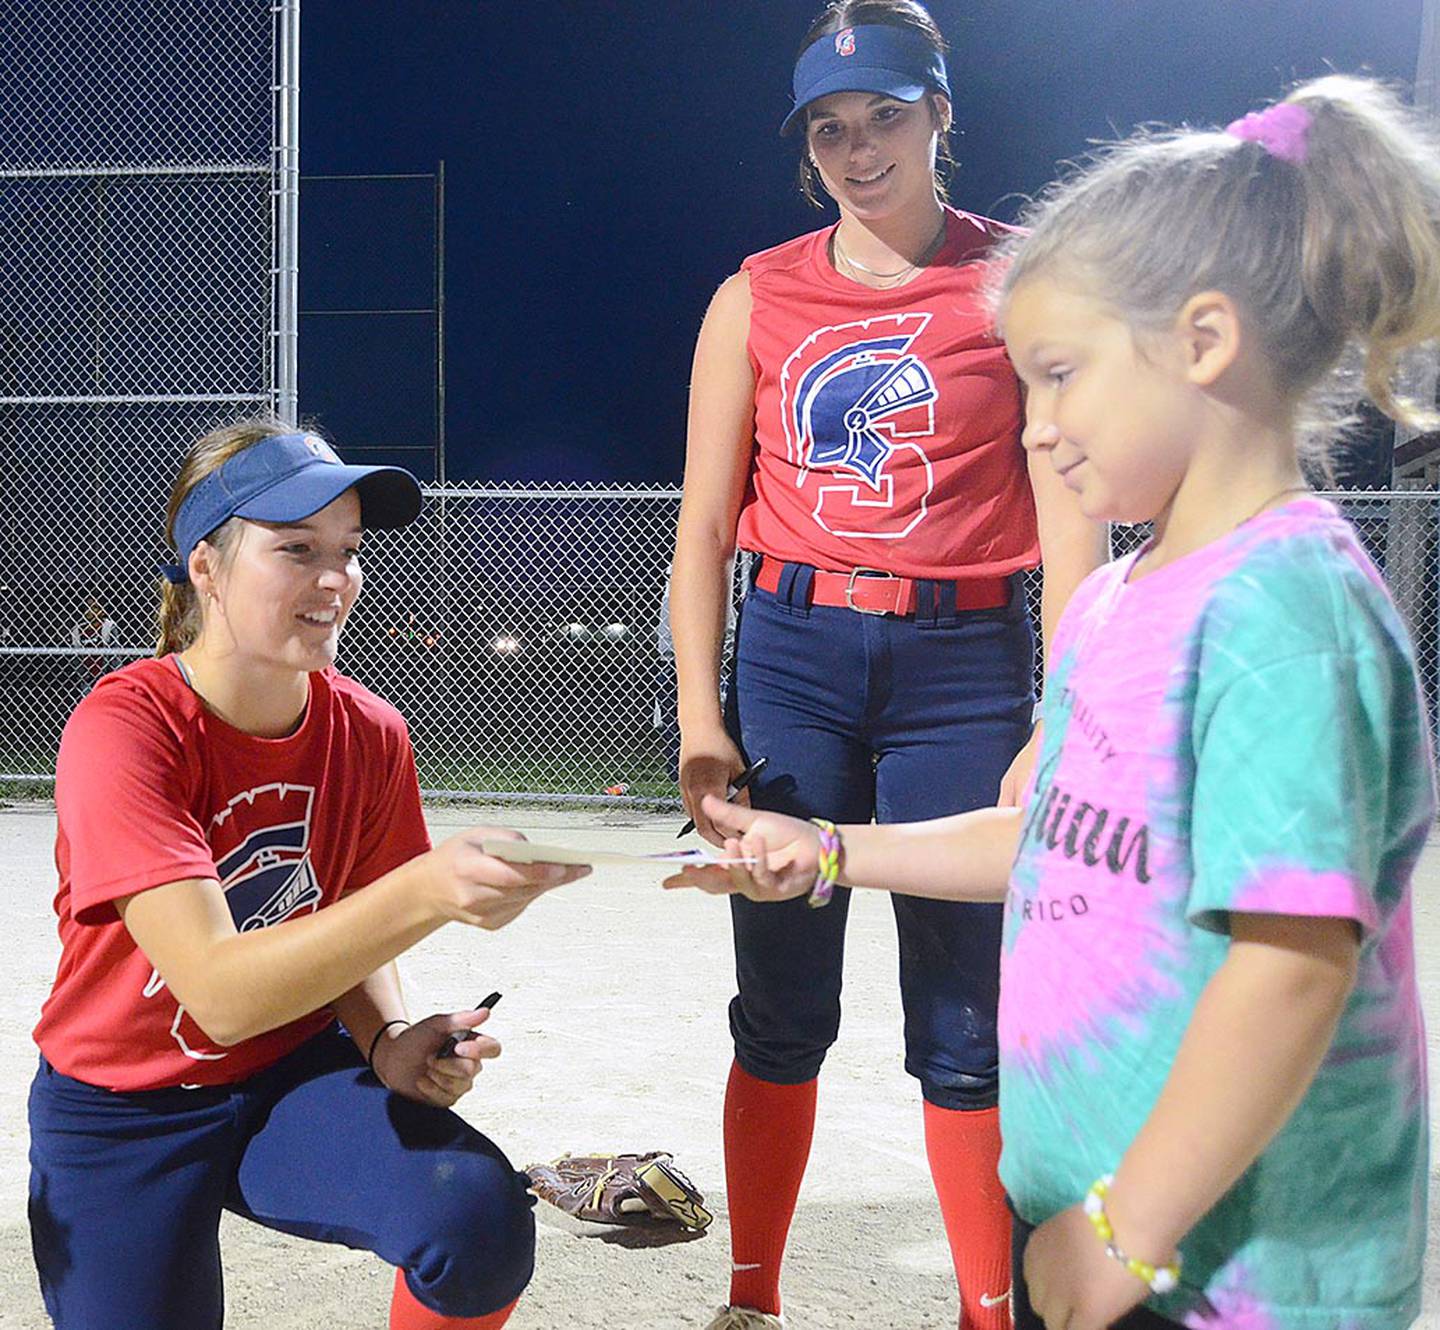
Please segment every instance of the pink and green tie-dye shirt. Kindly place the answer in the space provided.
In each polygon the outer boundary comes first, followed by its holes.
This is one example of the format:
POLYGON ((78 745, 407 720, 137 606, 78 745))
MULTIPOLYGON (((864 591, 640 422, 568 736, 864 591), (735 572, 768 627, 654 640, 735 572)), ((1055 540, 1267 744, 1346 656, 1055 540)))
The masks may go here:
POLYGON ((1410 878, 1436 811, 1428 746, 1411 648, 1396 609, 1350 528, 1327 502, 1308 496, 1260 516, 1208 547, 1128 583, 1135 555, 1098 570, 1077 592, 1057 631, 1045 693, 1045 734, 1006 906, 1000 1014, 1002 1178, 1021 1216, 1036 1224, 1080 1200, 1093 1179, 1114 1169, 1154 1106, 1201 993, 1227 955, 1230 911, 1353 918, 1364 936, 1356 982, 1328 1056, 1304 1099, 1271 1145, 1181 1244, 1186 1267, 1181 1291, 1151 1303, 1162 1314, 1195 1327, 1398 1330, 1418 1315, 1427 1177, 1426 1070, 1413 947, 1410 878))

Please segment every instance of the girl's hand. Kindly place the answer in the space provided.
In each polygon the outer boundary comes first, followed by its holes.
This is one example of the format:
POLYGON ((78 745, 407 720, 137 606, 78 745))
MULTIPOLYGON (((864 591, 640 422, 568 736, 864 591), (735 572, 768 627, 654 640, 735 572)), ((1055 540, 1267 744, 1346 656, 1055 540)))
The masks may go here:
POLYGON ((695 887, 713 894, 742 894, 756 901, 780 901, 809 893, 818 874, 819 838, 816 827, 805 821, 777 813, 757 812, 707 795, 702 808, 722 837, 722 848, 726 858, 753 858, 754 864, 687 866, 663 883, 666 888, 695 887))
POLYGON ((452 837, 425 855, 438 909, 448 918, 492 931, 512 921, 535 899, 556 887, 590 874, 589 866, 510 863, 482 853, 481 842, 488 839, 524 840, 520 833, 504 828, 474 827, 452 837))
POLYGON ((1013 760, 1002 779, 997 800, 997 807, 1019 807, 1026 786, 1036 764, 1043 740, 1042 722, 1037 722, 1034 726, 1031 737, 1013 760))
MULTIPOLYGON (((716 846, 723 844, 724 832, 715 826, 703 807, 707 795, 724 802, 729 784, 745 767, 741 754, 722 726, 696 733, 692 731, 682 733, 679 784, 687 814, 695 822, 697 833, 716 846)), ((748 807, 748 792, 742 791, 736 798, 748 807)))
POLYGON ((1142 1302, 1148 1294, 1147 1286, 1107 1253, 1081 1205, 1076 1204, 1037 1227, 1026 1246, 1024 1260, 1024 1275, 1032 1307, 1049 1330, 1103 1330, 1142 1302))
POLYGON ((485 1060, 500 1056, 501 1046, 497 1040, 482 1034, 457 1044, 455 1057, 440 1058, 436 1055, 450 1033, 472 1030, 489 1019, 489 1010, 479 1009, 473 1011, 434 1015, 398 1031, 393 1037, 382 1037, 374 1052, 373 1068, 381 1083, 393 1092, 416 1101, 447 1108, 468 1093, 485 1060))

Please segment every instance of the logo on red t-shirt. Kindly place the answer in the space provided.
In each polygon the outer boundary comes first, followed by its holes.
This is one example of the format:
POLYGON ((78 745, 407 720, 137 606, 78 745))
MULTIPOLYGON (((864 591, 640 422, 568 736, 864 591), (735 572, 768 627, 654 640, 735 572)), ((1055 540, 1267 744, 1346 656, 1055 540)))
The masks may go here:
MULTIPOLYGON (((322 901, 322 891, 310 858, 311 820, 316 790, 309 785, 267 784, 237 795, 213 818, 207 832, 222 887, 237 930, 243 932, 273 925, 296 915, 315 911, 322 901)), ((177 1007, 170 1034, 189 1058, 215 1061, 227 1055, 213 1045, 181 1005, 177 1007)), ((165 983, 154 970, 143 992, 150 999, 165 991, 165 983)))
POLYGON ((923 360, 909 349, 932 319, 927 312, 910 312, 817 329, 787 359, 781 373, 781 408, 789 459, 800 467, 797 485, 814 493, 813 517, 821 527, 834 535, 895 540, 911 531, 924 518, 934 481, 930 460, 918 441, 934 434, 934 404, 939 394, 933 376, 923 360))
POLYGON ((275 924, 292 916, 317 909, 323 896, 309 857, 310 823, 315 791, 308 786, 270 784, 235 797, 213 821, 209 836, 223 889, 237 929, 243 932, 275 924))

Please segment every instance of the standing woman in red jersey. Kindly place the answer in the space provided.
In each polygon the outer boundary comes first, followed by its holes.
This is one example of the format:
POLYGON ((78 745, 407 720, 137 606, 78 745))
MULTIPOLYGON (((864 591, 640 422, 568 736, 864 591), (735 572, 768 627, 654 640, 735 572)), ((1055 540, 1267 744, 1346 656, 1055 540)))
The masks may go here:
POLYGON ((219 1330, 225 1313, 218 1230, 222 1208, 288 1234, 370 1250, 396 1268, 390 1330, 499 1330, 533 1271, 534 1224, 526 1180, 494 1143, 449 1110, 501 1048, 487 1033, 469 1033, 444 1057, 446 1037, 489 1017, 480 1009, 407 1020, 394 958, 449 921, 495 930, 578 870, 509 864, 482 853, 481 839, 516 833, 477 827, 430 848, 408 729, 396 709, 334 668, 339 637, 360 588, 363 530, 404 526, 420 512, 419 484, 399 468, 346 466, 321 439, 262 420, 217 430, 194 445, 171 494, 169 535, 178 554, 162 598, 158 655, 104 676, 74 711, 62 736, 56 774, 59 970, 34 1035, 42 1053, 30 1095, 30 1228, 42 1293, 56 1330, 219 1330))
MULTIPOLYGON (((1050 467, 1028 470, 1020 441, 1021 391, 984 303, 988 250, 1010 228, 945 205, 935 167, 952 119, 942 37, 928 13, 912 0, 833 0, 810 30, 794 71, 794 107, 783 128, 802 133, 801 183, 813 202, 823 190, 839 207, 838 223, 749 257, 713 298, 696 346, 672 611, 680 693, 682 794, 702 836, 721 841, 700 805, 752 761, 769 760, 750 792, 755 807, 852 822, 918 820, 1017 799, 1031 764, 1033 642, 1021 574, 1044 559, 1042 618, 1047 637, 1073 587, 1105 558, 1104 532, 1085 520, 1050 467), (738 547, 758 554, 741 618, 729 715, 721 715, 719 672, 731 558, 738 547)), ((729 1006, 736 1051, 725 1102, 725 1153, 733 1255, 730 1296, 713 1329, 779 1326, 781 1260, 811 1142, 819 1068, 838 1031, 847 892, 840 890, 823 910, 803 901, 763 906, 732 896, 739 993, 729 1006)), ((907 1070, 922 1083, 926 1148, 960 1284, 962 1327, 1008 1326, 1009 1220, 999 1180, 995 1034, 1001 908, 896 897, 907 1070)))

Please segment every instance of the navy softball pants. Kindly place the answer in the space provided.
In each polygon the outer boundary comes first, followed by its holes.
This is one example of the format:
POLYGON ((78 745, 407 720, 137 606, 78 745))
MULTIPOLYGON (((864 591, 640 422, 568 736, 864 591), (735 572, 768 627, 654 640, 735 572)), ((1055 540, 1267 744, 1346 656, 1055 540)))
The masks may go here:
POLYGON ((30 1225, 45 1305, 58 1330, 218 1330, 224 1313, 218 1223, 223 1208, 282 1232, 368 1250, 403 1270, 416 1300, 444 1315, 475 1318, 513 1302, 528 1282, 533 1269, 534 1225, 526 1182, 495 1145, 453 1113, 413 1102, 386 1091, 368 1071, 352 1041, 333 1026, 261 1074, 232 1087, 116 1093, 61 1075, 42 1058, 30 1095, 30 1225))
MULTIPOLYGON (((730 725, 747 760, 770 759, 752 790, 752 806, 802 817, 824 816, 842 824, 923 820, 994 804, 1001 778, 1029 735, 1033 696, 1033 634, 1019 574, 1006 609, 947 611, 943 585, 922 590, 919 614, 882 617, 808 603, 812 568, 787 564, 775 594, 752 587, 742 606, 730 709, 730 725)), ((920 1081, 925 1099, 945 1109, 991 1108, 997 1100, 996 1016, 1002 907, 920 899, 892 896, 898 934, 906 1070, 920 1081)), ((814 1078, 839 1030, 844 937, 850 892, 838 888, 829 906, 814 910, 802 898, 776 905, 731 897, 739 989, 729 1008, 737 1060, 748 1074, 773 1083, 798 1084, 814 1078)))

